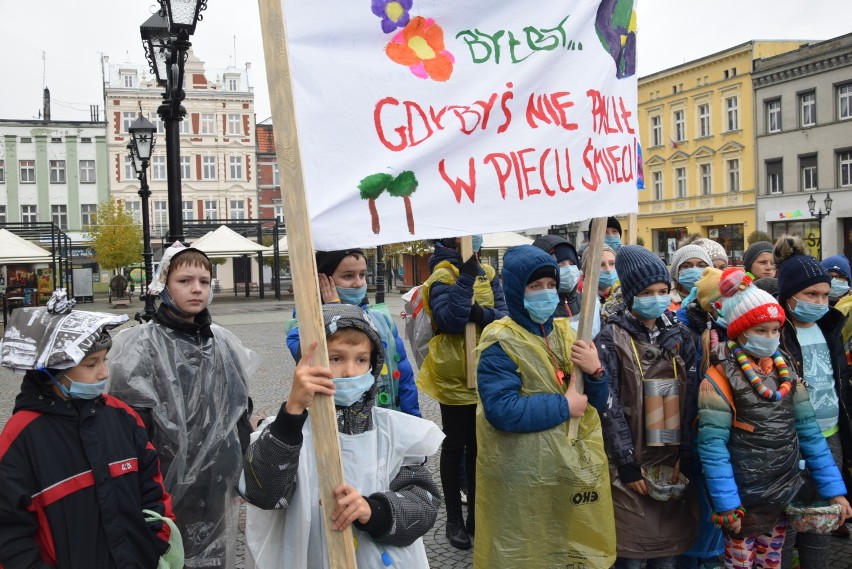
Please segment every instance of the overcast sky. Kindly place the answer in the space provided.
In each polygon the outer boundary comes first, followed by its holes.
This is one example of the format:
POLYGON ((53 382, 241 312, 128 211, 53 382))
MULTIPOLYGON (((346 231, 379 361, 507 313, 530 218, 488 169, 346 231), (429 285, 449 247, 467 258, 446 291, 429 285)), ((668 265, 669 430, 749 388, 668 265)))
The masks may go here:
MULTIPOLYGON (((138 28, 154 10, 155 0, 86 0, 78 3, 61 0, 0 0, 0 53, 2 57, 2 93, 0 97, 0 119, 26 119, 38 117, 44 84, 51 89, 53 119, 88 120, 90 103, 103 108, 100 57, 108 54, 112 63, 127 61, 145 63, 138 28)), ((824 40, 850 32, 848 9, 844 0, 716 0, 709 2, 690 0, 640 0, 638 20, 639 31, 638 50, 640 77, 754 39, 785 39, 824 40)), ((209 0, 208 6, 192 40, 196 55, 210 67, 220 69, 235 63, 239 68, 251 61, 250 79, 254 87, 257 121, 270 116, 257 3, 253 0, 209 0)))

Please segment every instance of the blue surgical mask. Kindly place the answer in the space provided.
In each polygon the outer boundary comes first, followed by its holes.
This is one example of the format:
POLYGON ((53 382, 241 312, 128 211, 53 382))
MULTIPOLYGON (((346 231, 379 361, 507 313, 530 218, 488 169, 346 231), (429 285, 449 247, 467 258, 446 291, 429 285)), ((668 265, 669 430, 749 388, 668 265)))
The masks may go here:
POLYGON ((622 245, 620 236, 609 235, 611 236, 605 236, 604 241, 606 245, 613 249, 613 251, 617 251, 620 247, 622 245))
POLYGON ((599 276, 599 280, 598 289, 605 289, 613 286, 618 279, 618 273, 614 270, 601 270, 599 276))
POLYGON ((663 314, 670 304, 670 298, 667 293, 666 295, 656 295, 640 297, 634 297, 632 309, 640 317, 647 320, 655 320, 663 314))
POLYGON ((814 303, 796 299, 796 307, 792 310, 793 314, 798 321, 808 323, 816 322, 828 312, 829 308, 828 304, 814 303))
POLYGON ((579 281, 579 268, 575 265, 570 265, 566 266, 560 266, 560 281, 558 290, 562 293, 568 293, 576 287, 579 281))
POLYGON ((366 284, 360 287, 352 288, 336 287, 337 292, 340 299, 341 303, 359 306, 360 304, 365 298, 367 290, 367 286, 366 284))
POLYGON ((107 381, 105 380, 90 384, 77 382, 73 380, 65 374, 65 378, 70 382, 70 387, 66 388, 62 383, 58 381, 48 369, 41 368, 37 371, 41 371, 48 375, 52 383, 58 387, 65 397, 70 398, 84 400, 92 400, 102 395, 105 390, 107 381))
POLYGON ((758 336, 753 336, 745 335, 747 342, 741 346, 746 352, 759 358, 770 357, 776 353, 780 344, 780 335, 773 338, 758 336))
POLYGON ((542 324, 548 320, 553 314, 559 302, 558 294, 556 289, 546 289, 537 291, 524 293, 524 306, 533 321, 537 323, 542 324))
POLYGON ((703 274, 704 268, 692 267, 693 268, 684 269, 678 272, 678 283, 686 290, 691 290, 696 284, 703 274))
POLYGON ((335 391, 334 395, 335 405, 342 407, 349 407, 361 399, 364 394, 375 384, 375 379, 371 370, 362 375, 353 377, 337 378, 333 378, 335 391))
POLYGON ((471 239, 472 244, 472 248, 474 252, 478 252, 481 248, 483 241, 483 236, 480 234, 476 235, 473 235, 471 239))
POLYGON ((829 293, 829 297, 834 300, 834 299, 838 299, 847 294, 850 289, 850 287, 847 281, 832 278, 831 284, 831 288, 829 293))

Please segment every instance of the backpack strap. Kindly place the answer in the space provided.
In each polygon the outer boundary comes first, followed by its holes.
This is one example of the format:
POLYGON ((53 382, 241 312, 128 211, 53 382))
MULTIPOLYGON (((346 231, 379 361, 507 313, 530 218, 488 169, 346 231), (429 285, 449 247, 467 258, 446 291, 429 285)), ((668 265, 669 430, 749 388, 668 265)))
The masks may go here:
POLYGON ((737 410, 734 401, 734 396, 731 384, 720 366, 714 365, 708 368, 705 374, 705 378, 710 382, 726 402, 732 411, 732 426, 749 432, 753 432, 755 428, 753 425, 738 420, 737 415, 737 410))

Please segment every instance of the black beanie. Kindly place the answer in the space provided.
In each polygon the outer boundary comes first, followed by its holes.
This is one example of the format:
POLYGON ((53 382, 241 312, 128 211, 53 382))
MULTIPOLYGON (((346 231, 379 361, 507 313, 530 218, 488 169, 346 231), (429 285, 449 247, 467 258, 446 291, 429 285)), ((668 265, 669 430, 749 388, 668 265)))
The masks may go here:
POLYGON ((330 251, 316 251, 315 255, 317 268, 318 273, 324 274, 331 277, 339 264, 346 257, 352 255, 364 257, 364 252, 358 248, 330 251))
POLYGON ((778 299, 780 304, 786 308, 786 301, 799 292, 815 284, 822 283, 831 284, 831 278, 829 274, 815 258, 807 255, 796 254, 784 260, 778 268, 777 274, 778 286, 778 299))
POLYGON ((664 283, 670 286, 670 275, 664 263, 658 256, 642 246, 634 245, 622 245, 616 253, 615 266, 620 282, 626 306, 632 309, 634 296, 655 283, 664 283))
POLYGON ((557 264, 567 260, 571 261, 574 265, 579 265, 579 259, 576 250, 572 244, 560 236, 554 235, 542 235, 533 242, 532 245, 554 256, 557 264))
POLYGON ((527 280, 526 285, 538 279, 547 277, 555 279, 558 284, 558 272, 555 266, 549 265, 544 265, 532 272, 530 276, 527 280))
POLYGON ((750 245, 744 253, 742 258, 743 262, 743 267, 747 272, 751 272, 751 266, 762 253, 772 253, 774 247, 772 243, 765 241, 754 242, 751 246, 750 245))
POLYGON ((622 228, 620 223, 617 218, 613 217, 608 217, 606 228, 613 228, 617 230, 620 236, 622 234, 622 228))

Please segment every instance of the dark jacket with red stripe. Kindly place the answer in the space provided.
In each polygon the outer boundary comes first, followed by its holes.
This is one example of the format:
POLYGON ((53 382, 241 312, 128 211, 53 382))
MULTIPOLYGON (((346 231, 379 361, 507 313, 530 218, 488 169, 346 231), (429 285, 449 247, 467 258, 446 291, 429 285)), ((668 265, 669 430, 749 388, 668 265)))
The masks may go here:
POLYGON ((145 429, 136 413, 119 400, 107 395, 88 401, 65 401, 56 396, 42 374, 30 371, 25 378, 12 415, 0 435, 0 569, 12 569, 57 567, 65 569, 156 568, 159 558, 169 547, 169 527, 161 522, 146 523, 142 509, 148 509, 173 519, 171 499, 162 484, 157 450, 149 443, 145 429))

